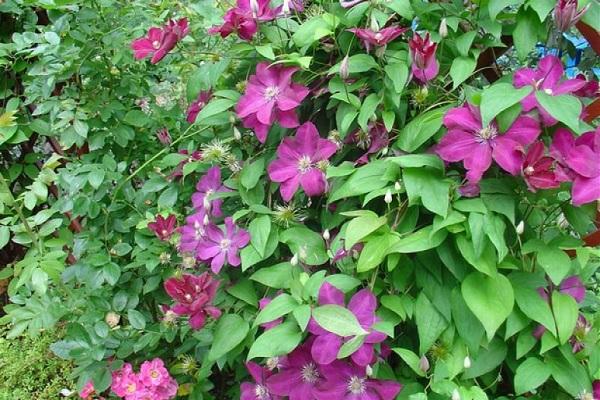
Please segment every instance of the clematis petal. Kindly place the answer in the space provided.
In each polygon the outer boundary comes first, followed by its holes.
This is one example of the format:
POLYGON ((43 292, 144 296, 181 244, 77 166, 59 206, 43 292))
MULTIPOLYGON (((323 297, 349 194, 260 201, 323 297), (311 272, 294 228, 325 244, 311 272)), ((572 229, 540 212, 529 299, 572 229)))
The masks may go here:
POLYGON ((312 168, 305 173, 300 175, 300 184, 307 196, 312 197, 321 195, 326 192, 327 186, 327 182, 324 174, 320 169, 312 168))
POLYGON ((289 202, 297 191, 300 184, 300 179, 299 175, 297 175, 285 181, 280 184, 280 192, 282 197, 284 201, 289 202))
POLYGON ((588 178, 592 178, 600 175, 600 154, 593 151, 590 147, 581 145, 579 146, 575 146, 570 149, 565 160, 567 165, 573 170, 584 177, 588 178))
POLYGON ((573 183, 572 190, 572 198, 573 204, 577 206, 595 201, 600 199, 600 176, 596 176, 598 177, 592 178, 576 177, 573 183))
POLYGON ((542 80, 541 85, 541 89, 554 89, 562 77, 564 73, 562 63, 558 57, 552 55, 548 55, 541 59, 538 65, 536 80, 542 80))
POLYGON ((501 168, 513 175, 519 174, 523 163, 523 148, 520 143, 509 138, 507 134, 503 136, 499 137, 495 140, 495 145, 493 149, 493 158, 501 168))
POLYGON ((479 144, 473 135, 462 130, 449 130, 447 134, 443 137, 435 149, 435 151, 444 161, 455 162, 463 160, 479 148, 479 144))
POLYGON ((513 83, 516 88, 522 88, 522 87, 535 84, 536 78, 536 74, 534 69, 530 68, 519 68, 515 73, 513 79, 513 83))
POLYGON ((558 84, 556 88, 553 90, 553 94, 556 95, 569 94, 577 91, 583 88, 587 85, 587 81, 578 79, 569 79, 558 84))
POLYGON ((298 116, 294 110, 285 111, 277 110, 275 114, 275 119, 282 127, 287 128, 294 128, 299 126, 298 116))
POLYGON ((375 313, 377 306, 377 299, 371 291, 367 289, 362 289, 353 296, 348 304, 348 308, 357 318, 363 328, 370 328, 375 321, 375 313))
POLYGON ((462 130, 466 132, 476 132, 482 129, 482 125, 478 115, 475 115, 469 107, 463 106, 464 107, 454 108, 450 110, 444 115, 443 122, 449 131, 455 129, 462 130))
POLYGON ((374 357, 374 351, 373 344, 363 343, 359 349, 354 352, 351 356, 352 361, 360 366, 366 366, 373 363, 374 357))
POLYGON ((468 171, 466 175, 471 184, 478 183, 481 179, 484 173, 490 168, 492 161, 492 150, 488 144, 483 143, 478 145, 478 147, 471 149, 473 150, 464 161, 464 166, 468 171))
POLYGON ((566 278, 562 281, 559 287, 561 293, 567 294, 575 299, 579 303, 583 302, 586 294, 584 285, 582 281, 578 276, 574 275, 566 278))
POLYGON ((319 290, 318 297, 318 303, 321 305, 333 304, 341 306, 344 306, 344 293, 336 287, 328 282, 324 282, 321 286, 319 290))
POLYGON ((533 118, 526 116, 519 116, 513 123, 507 131, 500 137, 507 137, 519 143, 523 146, 527 146, 535 141, 541 132, 541 128, 538 122, 533 118))
POLYGON ((342 344, 342 338, 332 333, 328 333, 326 334, 317 336, 311 348, 311 353, 314 360, 319 364, 326 365, 331 363, 337 359, 337 355, 342 344))

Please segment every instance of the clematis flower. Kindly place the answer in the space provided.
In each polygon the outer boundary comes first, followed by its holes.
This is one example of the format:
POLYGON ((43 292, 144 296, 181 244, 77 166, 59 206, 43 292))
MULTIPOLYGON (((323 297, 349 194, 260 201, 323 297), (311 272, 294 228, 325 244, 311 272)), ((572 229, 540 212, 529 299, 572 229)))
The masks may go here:
POLYGON ((594 132, 588 132, 584 134, 576 139, 568 130, 561 128, 555 133, 550 150, 551 155, 557 160, 559 165, 558 172, 562 181, 573 180, 572 191, 572 201, 574 205, 579 205, 591 202, 600 199, 600 127, 594 132))
POLYGON ((244 382, 241 385, 241 395, 240 400, 279 400, 281 397, 271 394, 266 384, 266 379, 273 375, 273 372, 267 368, 264 368, 253 362, 246 362, 246 368, 254 380, 254 383, 244 382))
POLYGON ((545 147, 543 141, 536 141, 529 147, 522 165, 522 174, 530 191, 534 192, 538 189, 545 189, 556 188, 560 186, 560 183, 553 170, 554 158, 544 155, 545 147))
POLYGON ((204 209, 201 209, 197 212, 187 217, 186 218, 186 224, 180 228, 181 238, 180 236, 179 251, 185 253, 190 253, 196 256, 198 251, 198 246, 204 239, 206 235, 206 227, 209 222, 208 215, 204 209))
POLYGON ((523 111, 528 112, 536 108, 539 113, 542 121, 547 127, 556 124, 558 121, 539 105, 535 95, 536 91, 541 90, 551 96, 574 93, 586 85, 586 82, 579 79, 571 79, 560 82, 564 72, 562 64, 559 58, 550 54, 540 60, 537 69, 527 68, 522 68, 516 71, 513 78, 513 83, 516 88, 521 88, 527 86, 532 86, 535 90, 521 101, 523 111))
POLYGON ((140 367, 140 372, 139 376, 142 383, 147 386, 160 386, 167 382, 170 376, 164 365, 163 361, 159 358, 156 358, 150 361, 148 360, 143 362, 140 367))
POLYGON ((211 304, 215 296, 220 282, 213 280, 209 273, 205 272, 198 276, 189 274, 185 274, 180 278, 170 278, 164 283, 164 287, 167 294, 177 302, 171 310, 178 315, 185 315, 189 316, 189 325, 195 330, 201 329, 205 324, 207 316, 218 319, 222 312, 211 304))
POLYGON ((356 143, 358 146, 367 151, 355 163, 360 165, 368 163, 370 154, 375 154, 389 145, 389 135, 383 124, 379 123, 369 124, 368 129, 366 133, 361 130, 358 130, 349 136, 346 140, 347 143, 356 143))
POLYGON ((467 178, 471 184, 477 183, 482 179, 483 173, 489 169, 492 163, 492 159, 503 169, 513 175, 519 175, 523 161, 523 151, 526 146, 534 142, 540 132, 539 123, 534 119, 527 116, 519 116, 505 133, 500 134, 495 121, 483 128, 478 107, 467 104, 461 107, 449 110, 444 117, 443 123, 449 129, 434 151, 445 161, 450 162, 462 161, 467 171, 467 178))
POLYGON ((258 29, 258 21, 263 22, 273 20, 279 12, 269 7, 270 0, 238 0, 236 7, 227 11, 223 19, 223 25, 212 27, 207 32, 212 35, 219 34, 224 38, 230 35, 231 33, 236 32, 241 39, 250 41, 256 33, 258 29))
POLYGON ((154 232, 159 239, 163 241, 167 241, 172 235, 175 231, 176 227, 176 219, 175 215, 171 214, 166 218, 161 215, 157 215, 155 221, 148 224, 148 228, 154 232))
POLYGON ((181 39, 187 35, 189 29, 187 18, 183 18, 176 21, 170 20, 162 29, 154 27, 149 29, 147 36, 142 38, 137 39, 132 42, 131 47, 134 52, 135 59, 138 60, 151 56, 151 63, 155 64, 162 60, 175 46, 181 39))
POLYGON ((182 155, 187 155, 188 157, 180 162, 170 175, 170 179, 177 179, 183 177, 183 170, 184 166, 188 163, 202 160, 203 156, 200 151, 193 151, 190 155, 189 151, 184 149, 177 152, 182 155))
MULTIPOLYGON (((274 320, 260 325, 260 326, 266 330, 273 328, 278 325, 279 325, 283 322, 283 318, 278 318, 274 320)), ((263 297, 259 302, 259 309, 262 310, 272 301, 272 299, 268 297, 263 297)))
POLYGON ((279 372, 267 378, 267 387, 273 394, 281 396, 288 396, 290 400, 317 400, 316 396, 317 386, 322 382, 322 378, 320 366, 312 359, 310 349, 313 342, 309 341, 298 347, 287 356, 286 363, 279 372))
POLYGON ((343 246, 335 252, 333 259, 332 257, 331 263, 335 263, 344 259, 347 257, 352 256, 357 257, 357 254, 361 252, 364 247, 364 243, 358 243, 354 245, 353 245, 351 249, 350 250, 346 250, 343 246))
POLYGON ((381 380, 371 379, 366 375, 366 367, 340 361, 335 361, 332 363, 322 367, 324 382, 320 385, 316 395, 317 400, 394 400, 402 388, 401 384, 397 382, 389 380, 381 380))
MULTIPOLYGON (((363 329, 368 333, 362 345, 351 355, 351 359, 357 364, 361 366, 365 366, 373 362, 375 358, 374 348, 373 344, 383 342, 387 336, 386 334, 375 330, 371 327, 379 320, 375 315, 375 311, 377 307, 377 300, 373 293, 367 289, 362 289, 353 296, 348 304, 348 310, 354 314, 363 329)), ((321 365, 326 365, 331 363, 336 360, 338 352, 344 342, 351 339, 350 337, 341 337, 322 328, 312 317, 308 325, 308 330, 316 336, 311 349, 311 353, 314 360, 321 365)), ((344 293, 328 282, 324 282, 319 289, 318 301, 320 305, 333 304, 344 307, 344 293)))
POLYGON ((327 166, 329 158, 336 152, 337 148, 335 144, 328 140, 320 138, 317 128, 310 121, 299 127, 294 138, 286 137, 278 147, 277 152, 278 158, 271 163, 267 168, 269 176, 272 181, 281 183, 280 192, 284 201, 290 201, 300 185, 308 197, 317 196, 326 192, 327 182, 323 169, 327 166))
POLYGON ((209 91, 200 91, 196 99, 190 105, 187 110, 187 115, 186 119, 188 123, 194 123, 196 120, 198 114, 206 105, 212 97, 212 91, 208 90, 209 91))
POLYGON ((353 28, 348 30, 356 35, 361 41, 367 52, 370 52, 371 47, 381 47, 385 46, 406 31, 409 28, 404 28, 397 26, 389 26, 391 27, 384 28, 378 31, 374 31, 366 28, 353 28))
POLYGON ((412 62, 411 69, 414 78, 423 84, 425 84, 437 76, 439 71, 439 64, 436 58, 436 54, 437 44, 431 41, 428 32, 423 39, 417 32, 414 32, 413 37, 408 42, 412 62))
POLYGON ((582 314, 580 314, 577 321, 572 337, 569 340, 570 345, 571 343, 573 353, 577 353, 581 351, 585 348, 585 339, 587 335, 591 332, 592 326, 586 319, 582 314))
POLYGON ((156 136, 160 143, 161 143, 166 146, 170 145, 172 141, 171 135, 170 134, 167 128, 162 128, 156 131, 156 136))
POLYGON ((239 250, 245 247, 250 242, 250 236, 247 231, 236 226, 231 217, 225 218, 225 232, 212 223, 206 226, 206 236, 203 242, 199 243, 197 250, 197 257, 202 260, 206 261, 210 261, 211 269, 215 274, 219 273, 226 261, 230 266, 239 266, 241 262, 239 255, 239 250))
POLYGON ((283 0, 282 5, 276 8, 276 14, 279 16, 287 16, 291 15, 293 11, 297 13, 300 13, 304 11, 304 0, 283 0))
POLYGON ((458 189, 459 193, 464 197, 470 198, 479 196, 480 192, 480 187, 479 183, 475 183, 469 182, 467 181, 465 184, 461 185, 458 189))
POLYGON ((600 400, 600 380, 595 380, 593 383, 592 388, 593 386, 593 392, 594 400, 600 400))
POLYGON ((217 199, 211 200, 210 196, 216 193, 223 192, 229 192, 230 190, 223 185, 221 181, 221 172, 219 167, 213 165, 199 181, 196 186, 196 191, 191 198, 193 205, 196 210, 204 209, 206 213, 218 217, 222 217, 222 212, 221 207, 224 199, 217 199))
POLYGON ((582 88, 578 90, 573 92, 573 94, 579 97, 585 97, 592 98, 596 97, 599 93, 599 81, 592 79, 588 81, 584 74, 578 74, 575 79, 585 82, 585 84, 582 88))
POLYGON ((256 74, 250 77, 244 94, 240 99, 236 107, 237 114, 242 120, 245 127, 253 130, 261 143, 265 142, 270 127, 276 122, 284 128, 293 128, 299 125, 295 110, 309 93, 308 87, 292 82, 292 76, 299 68, 286 67, 279 65, 270 66, 266 63, 258 63, 256 70, 256 74))
POLYGON ((88 381, 79 393, 79 397, 86 400, 91 399, 91 397, 95 392, 94 386, 92 381, 88 381))
POLYGON ((561 32, 566 32, 580 20, 588 9, 590 4, 586 5, 582 10, 578 11, 578 0, 558 0, 553 12, 553 19, 557 29, 561 32))

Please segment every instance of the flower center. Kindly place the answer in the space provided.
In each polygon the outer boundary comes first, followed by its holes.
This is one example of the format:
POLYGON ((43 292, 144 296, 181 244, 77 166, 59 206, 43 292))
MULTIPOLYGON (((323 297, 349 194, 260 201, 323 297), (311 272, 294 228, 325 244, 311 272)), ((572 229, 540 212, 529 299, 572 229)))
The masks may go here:
POLYGON ((159 49, 160 47, 160 42, 158 41, 154 41, 153 40, 152 45, 154 49, 159 49))
POLYGON ((383 35, 379 32, 375 34, 375 38, 378 42, 379 41, 383 39, 383 35))
POLYGON ((315 364, 313 362, 309 362, 309 363, 303 366, 301 370, 301 376, 303 381, 309 383, 314 384, 319 378, 319 374, 315 364))
POLYGON ((275 86, 270 86, 265 89, 264 95, 265 99, 269 101, 276 100, 280 93, 279 87, 275 86))
POLYGON ((127 387, 127 392, 130 393, 134 393, 136 390, 136 384, 134 383, 130 383, 127 387))
POLYGON ((279 367, 279 357, 272 357, 268 359, 267 358, 266 364, 267 368, 272 371, 273 370, 279 367))
POLYGON ((155 370, 154 369, 151 373, 151 377, 154 379, 158 378, 159 377, 159 373, 155 370))
POLYGON ((269 399, 269 393, 267 388, 262 385, 257 384, 255 387, 255 393, 256 399, 261 400, 265 400, 269 399))
POLYGON ((544 89, 544 92, 549 95, 552 95, 553 94, 553 90, 551 88, 548 88, 544 89))
POLYGON ((298 169, 301 174, 305 174, 307 172, 311 169, 312 163, 310 157, 306 155, 303 155, 298 161, 298 169))
POLYGON ((231 244, 231 240, 229 239, 222 239, 220 242, 219 246, 223 251, 228 250, 231 244))
POLYGON ((485 141, 493 139, 497 136, 497 131, 495 127, 491 126, 487 126, 487 127, 481 129, 477 134, 477 135, 481 140, 485 141))
POLYGON ((161 232, 163 236, 167 236, 168 232, 166 229, 163 229, 161 232))
POLYGON ((534 175, 532 174, 536 171, 535 170, 532 166, 527 166, 529 167, 526 167, 524 171, 525 175, 534 175))
POLYGON ((353 376, 348 380, 347 390, 351 393, 356 395, 361 394, 365 392, 365 387, 364 383, 365 379, 357 376, 353 376))
POLYGON ((186 293, 184 297, 186 301, 190 302, 192 301, 192 297, 191 294, 188 293, 187 295, 186 293))

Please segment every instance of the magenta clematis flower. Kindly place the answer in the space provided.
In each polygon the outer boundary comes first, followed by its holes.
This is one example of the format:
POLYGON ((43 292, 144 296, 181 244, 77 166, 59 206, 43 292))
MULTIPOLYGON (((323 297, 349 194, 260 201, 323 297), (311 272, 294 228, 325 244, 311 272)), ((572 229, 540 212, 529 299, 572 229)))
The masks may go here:
POLYGON ((556 26, 560 32, 566 32, 580 20, 588 9, 590 4, 586 5, 582 10, 578 11, 578 0, 558 0, 554 8, 553 19, 556 26))
POLYGON ((535 90, 522 100, 523 111, 528 112, 536 108, 539 113, 542 121, 547 127, 556 124, 558 121, 539 105, 535 96, 535 91, 540 90, 544 91, 547 95, 556 95, 569 94, 577 91, 586 85, 586 82, 579 79, 571 79, 560 82, 564 72, 562 64, 559 58, 555 56, 549 55, 540 60, 537 69, 527 68, 522 68, 516 71, 513 79, 513 83, 515 87, 519 88, 527 86, 532 86, 535 90))
POLYGON ((356 35, 361 41, 367 52, 370 52, 371 47, 381 47, 385 46, 406 31, 409 28, 404 28, 397 26, 390 26, 377 31, 365 28, 353 28, 348 30, 356 35))
POLYGON ((292 75, 299 69, 277 65, 270 66, 266 63, 259 63, 256 70, 256 74, 250 77, 244 94, 240 99, 236 107, 237 114, 243 121, 245 128, 253 129, 260 143, 265 142, 270 127, 276 122, 284 128, 293 128, 299 125, 295 110, 309 93, 308 87, 292 82, 292 75))
POLYGON ((156 131, 156 136, 160 143, 161 143, 166 146, 170 145, 172 141, 171 135, 170 134, 167 128, 162 128, 156 131))
POLYGON ((360 165, 368 163, 370 154, 375 154, 389 145, 389 135, 383 124, 379 123, 369 124, 367 134, 361 130, 358 130, 347 137, 346 142, 349 143, 356 143, 358 146, 367 151, 355 163, 360 165))
POLYGON ((171 214, 166 218, 161 215, 157 215, 155 221, 148 224, 148 228, 154 232, 159 239, 163 241, 167 241, 172 235, 176 229, 176 219, 175 215, 171 214))
POLYGON ((286 363, 279 372, 266 379, 267 387, 271 393, 281 396, 288 396, 289 400, 317 400, 316 396, 317 386, 322 382, 322 378, 320 366, 312 359, 310 349, 312 342, 310 340, 298 347, 287 356, 286 363))
POLYGON ((483 128, 478 107, 467 104, 461 107, 449 110, 444 117, 443 123, 449 129, 434 151, 445 161, 450 162, 463 161, 464 166, 467 170, 467 178, 471 184, 477 183, 481 180, 483 173, 489 169, 492 163, 492 158, 503 169, 513 175, 519 175, 523 161, 523 151, 526 146, 534 142, 540 133, 540 126, 536 120, 527 116, 519 116, 504 134, 499 134, 496 123, 492 122, 489 126, 483 128))
POLYGON ((327 182, 323 169, 327 166, 329 158, 336 152, 337 148, 335 144, 329 140, 320 138, 317 128, 310 121, 299 127, 294 138, 286 137, 278 147, 277 152, 278 158, 272 162, 267 168, 269 176, 272 181, 281 183, 280 190, 283 200, 287 202, 291 200, 300 185, 309 197, 322 195, 327 189, 327 182))
POLYGON ((585 348, 585 339, 587 335, 591 332, 592 326, 581 313, 578 318, 574 332, 569 341, 570 345, 571 343, 573 353, 577 353, 581 351, 585 348))
POLYGON ((560 186, 560 182, 553 171, 554 159, 551 157, 544 155, 545 149, 544 143, 541 141, 536 141, 529 147, 522 165, 522 174, 530 191, 534 192, 538 189, 545 189, 556 188, 560 186))
POLYGON ((190 253, 197 257, 198 249, 199 244, 203 242, 206 235, 206 227, 209 222, 208 215, 204 209, 201 209, 197 212, 187 217, 186 218, 186 224, 180 228, 181 238, 180 236, 179 251, 185 253, 190 253))
POLYGON ((82 389, 78 394, 80 398, 88 400, 89 398, 90 400, 92 396, 95 392, 95 389, 92 381, 91 380, 86 383, 82 389))
POLYGON ((194 151, 190 154, 187 150, 179 150, 178 154, 187 155, 188 157, 180 162, 170 175, 170 179, 177 179, 183 177, 183 170, 184 166, 188 163, 202 160, 202 153, 199 151, 194 151))
POLYGON ((201 91, 198 95, 196 99, 190 105, 187 110, 187 115, 186 119, 188 123, 194 123, 196 120, 198 114, 206 105, 212 97, 212 91, 208 90, 209 91, 201 91))
POLYGON ((207 316, 218 319, 222 312, 211 304, 216 294, 219 285, 219 281, 215 281, 207 271, 198 276, 189 274, 185 274, 180 278, 170 278, 164 283, 164 287, 167 294, 177 302, 171 310, 178 315, 186 315, 190 316, 189 323, 193 330, 201 329, 205 325, 207 316))
POLYGON ((594 400, 600 400, 600 380, 595 380, 593 383, 592 388, 593 386, 593 392, 594 400))
POLYGON ((411 69, 414 78, 423 84, 425 84, 437 76, 439 71, 439 64, 436 58, 436 54, 437 44, 431 41, 428 32, 423 39, 418 33, 414 32, 413 37, 408 42, 412 62, 411 69))
POLYGON ((241 385, 241 395, 240 400, 279 400, 281 397, 271 394, 266 384, 266 379, 273 375, 273 372, 267 368, 264 368, 253 362, 246 362, 246 368, 254 380, 254 383, 244 382, 241 385))
POLYGON ((351 249, 346 251, 344 247, 342 247, 335 252, 333 259, 332 257, 331 263, 335 263, 344 259, 347 257, 352 256, 357 257, 364 247, 364 243, 358 243, 354 245, 353 245, 351 249))
POLYGON ((221 207, 224 199, 217 199, 211 200, 210 196, 216 193, 223 192, 229 192, 230 190, 223 185, 221 181, 221 172, 219 167, 213 165, 199 181, 196 186, 196 191, 191 198, 193 205, 196 210, 204 209, 206 213, 218 217, 222 217, 222 212, 221 207))
POLYGON ((218 227, 212 223, 206 226, 206 236, 203 242, 199 243, 197 250, 197 257, 202 260, 206 261, 210 261, 211 269, 215 274, 219 273, 226 261, 230 266, 239 266, 241 262, 240 258, 238 254, 240 249, 244 248, 250 242, 250 236, 247 231, 236 226, 231 217, 225 218, 225 225, 226 231, 224 232, 218 227))
POLYGON ((140 38, 133 41, 131 47, 134 52, 134 57, 138 60, 151 56, 151 63, 155 64, 162 60, 189 31, 187 18, 183 18, 176 21, 172 20, 168 21, 167 25, 162 28, 150 28, 146 37, 140 38))
POLYGON ((550 150, 551 155, 558 161, 558 166, 557 171, 562 181, 573 180, 572 191, 572 201, 574 205, 579 205, 591 202, 600 199, 600 128, 597 128, 595 132, 588 132, 575 139, 571 132, 563 128, 556 130, 550 150))
POLYGON ((600 86, 597 80, 592 79, 588 81, 584 74, 578 74, 575 79, 585 82, 585 84, 582 88, 578 90, 573 92, 573 94, 580 97, 584 97, 593 98, 598 96, 599 92, 599 88, 600 86))
MULTIPOLYGON (((365 366, 372 363, 375 358, 374 348, 373 344, 383 342, 387 336, 386 334, 375 330, 371 327, 379 320, 374 313, 377 307, 377 300, 373 293, 367 289, 362 289, 353 296, 348 304, 348 308, 356 317, 362 328, 369 332, 363 343, 351 356, 352 360, 357 364, 361 366, 365 366)), ((314 360, 321 365, 326 365, 331 363, 337 359, 337 355, 344 341, 351 339, 350 337, 347 338, 341 337, 322 328, 312 317, 308 326, 308 331, 316 336, 311 349, 311 353, 314 360)), ((328 282, 324 282, 320 288, 318 301, 320 305, 333 304, 344 307, 344 293, 328 282)))
POLYGON ((278 13, 278 10, 271 9, 269 6, 270 0, 238 0, 235 8, 228 10, 223 18, 223 24, 220 26, 216 26, 209 29, 208 33, 212 35, 219 34, 224 38, 230 35, 231 33, 236 32, 241 39, 250 41, 256 33, 258 29, 258 22, 274 20, 278 13))
POLYGON ((469 182, 468 181, 462 185, 458 188, 458 190, 461 195, 461 196, 469 198, 476 197, 480 195, 480 187, 479 183, 475 183, 469 182))
MULTIPOLYGON (((274 320, 260 325, 260 326, 266 330, 271 329, 278 325, 279 325, 283 322, 283 318, 279 318, 274 320)), ((259 302, 259 309, 262 310, 272 301, 272 299, 268 297, 263 297, 259 302)))
POLYGON ((394 400, 402 388, 401 384, 397 382, 389 380, 380 380, 372 379, 367 376, 365 367, 341 361, 335 361, 332 363, 322 367, 322 373, 324 378, 324 382, 319 387, 315 397, 319 400, 394 400))

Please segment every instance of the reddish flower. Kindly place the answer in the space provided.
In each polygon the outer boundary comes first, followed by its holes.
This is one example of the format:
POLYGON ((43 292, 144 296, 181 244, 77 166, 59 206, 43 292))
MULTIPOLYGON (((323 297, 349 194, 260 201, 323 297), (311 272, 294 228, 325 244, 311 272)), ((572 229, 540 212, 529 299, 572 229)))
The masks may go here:
POLYGON ((436 77, 439 71, 439 64, 436 59, 436 54, 437 44, 431 41, 428 32, 423 39, 419 34, 415 32, 412 38, 408 42, 412 63, 411 67, 412 73, 415 79, 424 84, 436 77))
POLYGON ((121 369, 112 372, 112 378, 111 389, 117 396, 122 397, 126 396, 131 395, 143 387, 143 384, 139 380, 137 376, 133 371, 131 364, 125 363, 121 369))
POLYGON ((163 241, 167 241, 172 235, 175 231, 176 227, 176 219, 175 215, 171 214, 166 218, 161 215, 157 215, 156 220, 153 222, 148 224, 148 228, 154 232, 159 239, 163 241))
POLYGON ((373 124, 369 124, 367 134, 361 130, 358 130, 347 137, 346 142, 349 143, 356 143, 361 148, 366 150, 366 153, 361 156, 356 162, 356 164, 364 164, 368 163, 370 154, 375 154, 389 145, 389 135, 384 125, 380 123, 373 124))
POLYGON ((264 368, 253 362, 248 362, 246 365, 247 370, 255 382, 253 383, 247 382, 243 382, 240 387, 241 391, 241 395, 240 400, 279 400, 280 396, 272 395, 266 385, 266 379, 273 375, 273 372, 267 368, 264 368))
POLYGON ((296 137, 285 137, 277 149, 278 158, 267 167, 269 177, 272 181, 281 183, 280 190, 283 200, 290 201, 300 185, 308 196, 317 196, 326 192, 327 182, 323 170, 331 156, 336 152, 337 148, 335 144, 329 140, 320 138, 319 134, 316 128, 310 121, 297 128, 296 137))
POLYGON ((361 41, 367 52, 370 52, 371 47, 383 47, 406 31, 409 28, 404 28, 397 26, 389 26, 391 27, 384 28, 378 31, 374 31, 366 28, 356 28, 348 29, 348 31, 353 32, 361 41))
POLYGON ((529 189, 534 192, 538 189, 545 189, 556 188, 560 186, 560 183, 553 170, 554 158, 544 155, 545 147, 542 141, 536 141, 529 147, 522 165, 522 173, 529 189))
POLYGON ((593 98, 598 96, 599 92, 599 81, 592 79, 588 81, 584 74, 578 74, 575 79, 585 82, 585 84, 582 88, 578 90, 573 92, 576 96, 583 97, 593 98))
POLYGON ((207 262, 210 261, 211 269, 215 274, 219 273, 226 261, 230 266, 239 266, 241 262, 238 252, 250 242, 250 236, 247 231, 236 226, 231 217, 225 219, 225 231, 213 224, 206 225, 206 236, 202 242, 198 244, 197 253, 198 258, 207 262))
POLYGON ((269 7, 270 0, 238 0, 236 7, 227 11, 223 19, 223 25, 212 27, 207 32, 212 35, 219 34, 224 38, 230 35, 231 33, 236 32, 240 38, 245 40, 250 41, 257 31, 259 21, 269 21, 274 19, 279 12, 278 10, 274 10, 269 7))
POLYGON ((160 386, 167 382, 170 376, 164 365, 163 361, 159 358, 156 358, 150 361, 145 361, 140 367, 140 371, 139 376, 142 383, 147 386, 160 386))
POLYGON ((566 32, 580 20, 588 9, 591 3, 586 5, 582 10, 578 11, 578 0, 558 0, 553 13, 553 19, 557 28, 561 32, 566 32))
POLYGON ((207 316, 218 319, 222 312, 211 304, 216 294, 219 285, 218 281, 213 280, 209 273, 205 272, 198 276, 189 274, 185 274, 180 278, 169 278, 164 284, 165 291, 177 302, 172 309, 177 315, 186 315, 190 316, 189 323, 192 328, 196 330, 201 329, 205 324, 207 316))
POLYGON ((188 123, 194 123, 196 120, 198 114, 206 105, 212 97, 212 91, 208 90, 209 91, 200 91, 196 99, 190 105, 187 110, 187 117, 186 119, 188 123))
POLYGON ((156 136, 160 143, 164 145, 170 145, 172 141, 172 139, 167 128, 162 128, 158 130, 157 129, 156 136))
POLYGON ((309 93, 308 88, 292 81, 292 76, 299 69, 276 65, 270 66, 266 63, 259 63, 256 70, 256 74, 250 77, 244 94, 240 99, 236 107, 237 114, 242 120, 246 128, 253 129, 259 141, 264 144, 269 129, 274 122, 278 122, 283 128, 293 128, 298 126, 298 119, 295 110, 309 93))
POLYGON ((162 60, 188 32, 188 22, 185 17, 176 21, 171 20, 162 28, 150 28, 146 37, 144 37, 134 40, 131 45, 134 52, 134 56, 137 60, 145 58, 151 55, 151 63, 155 64, 162 60))

